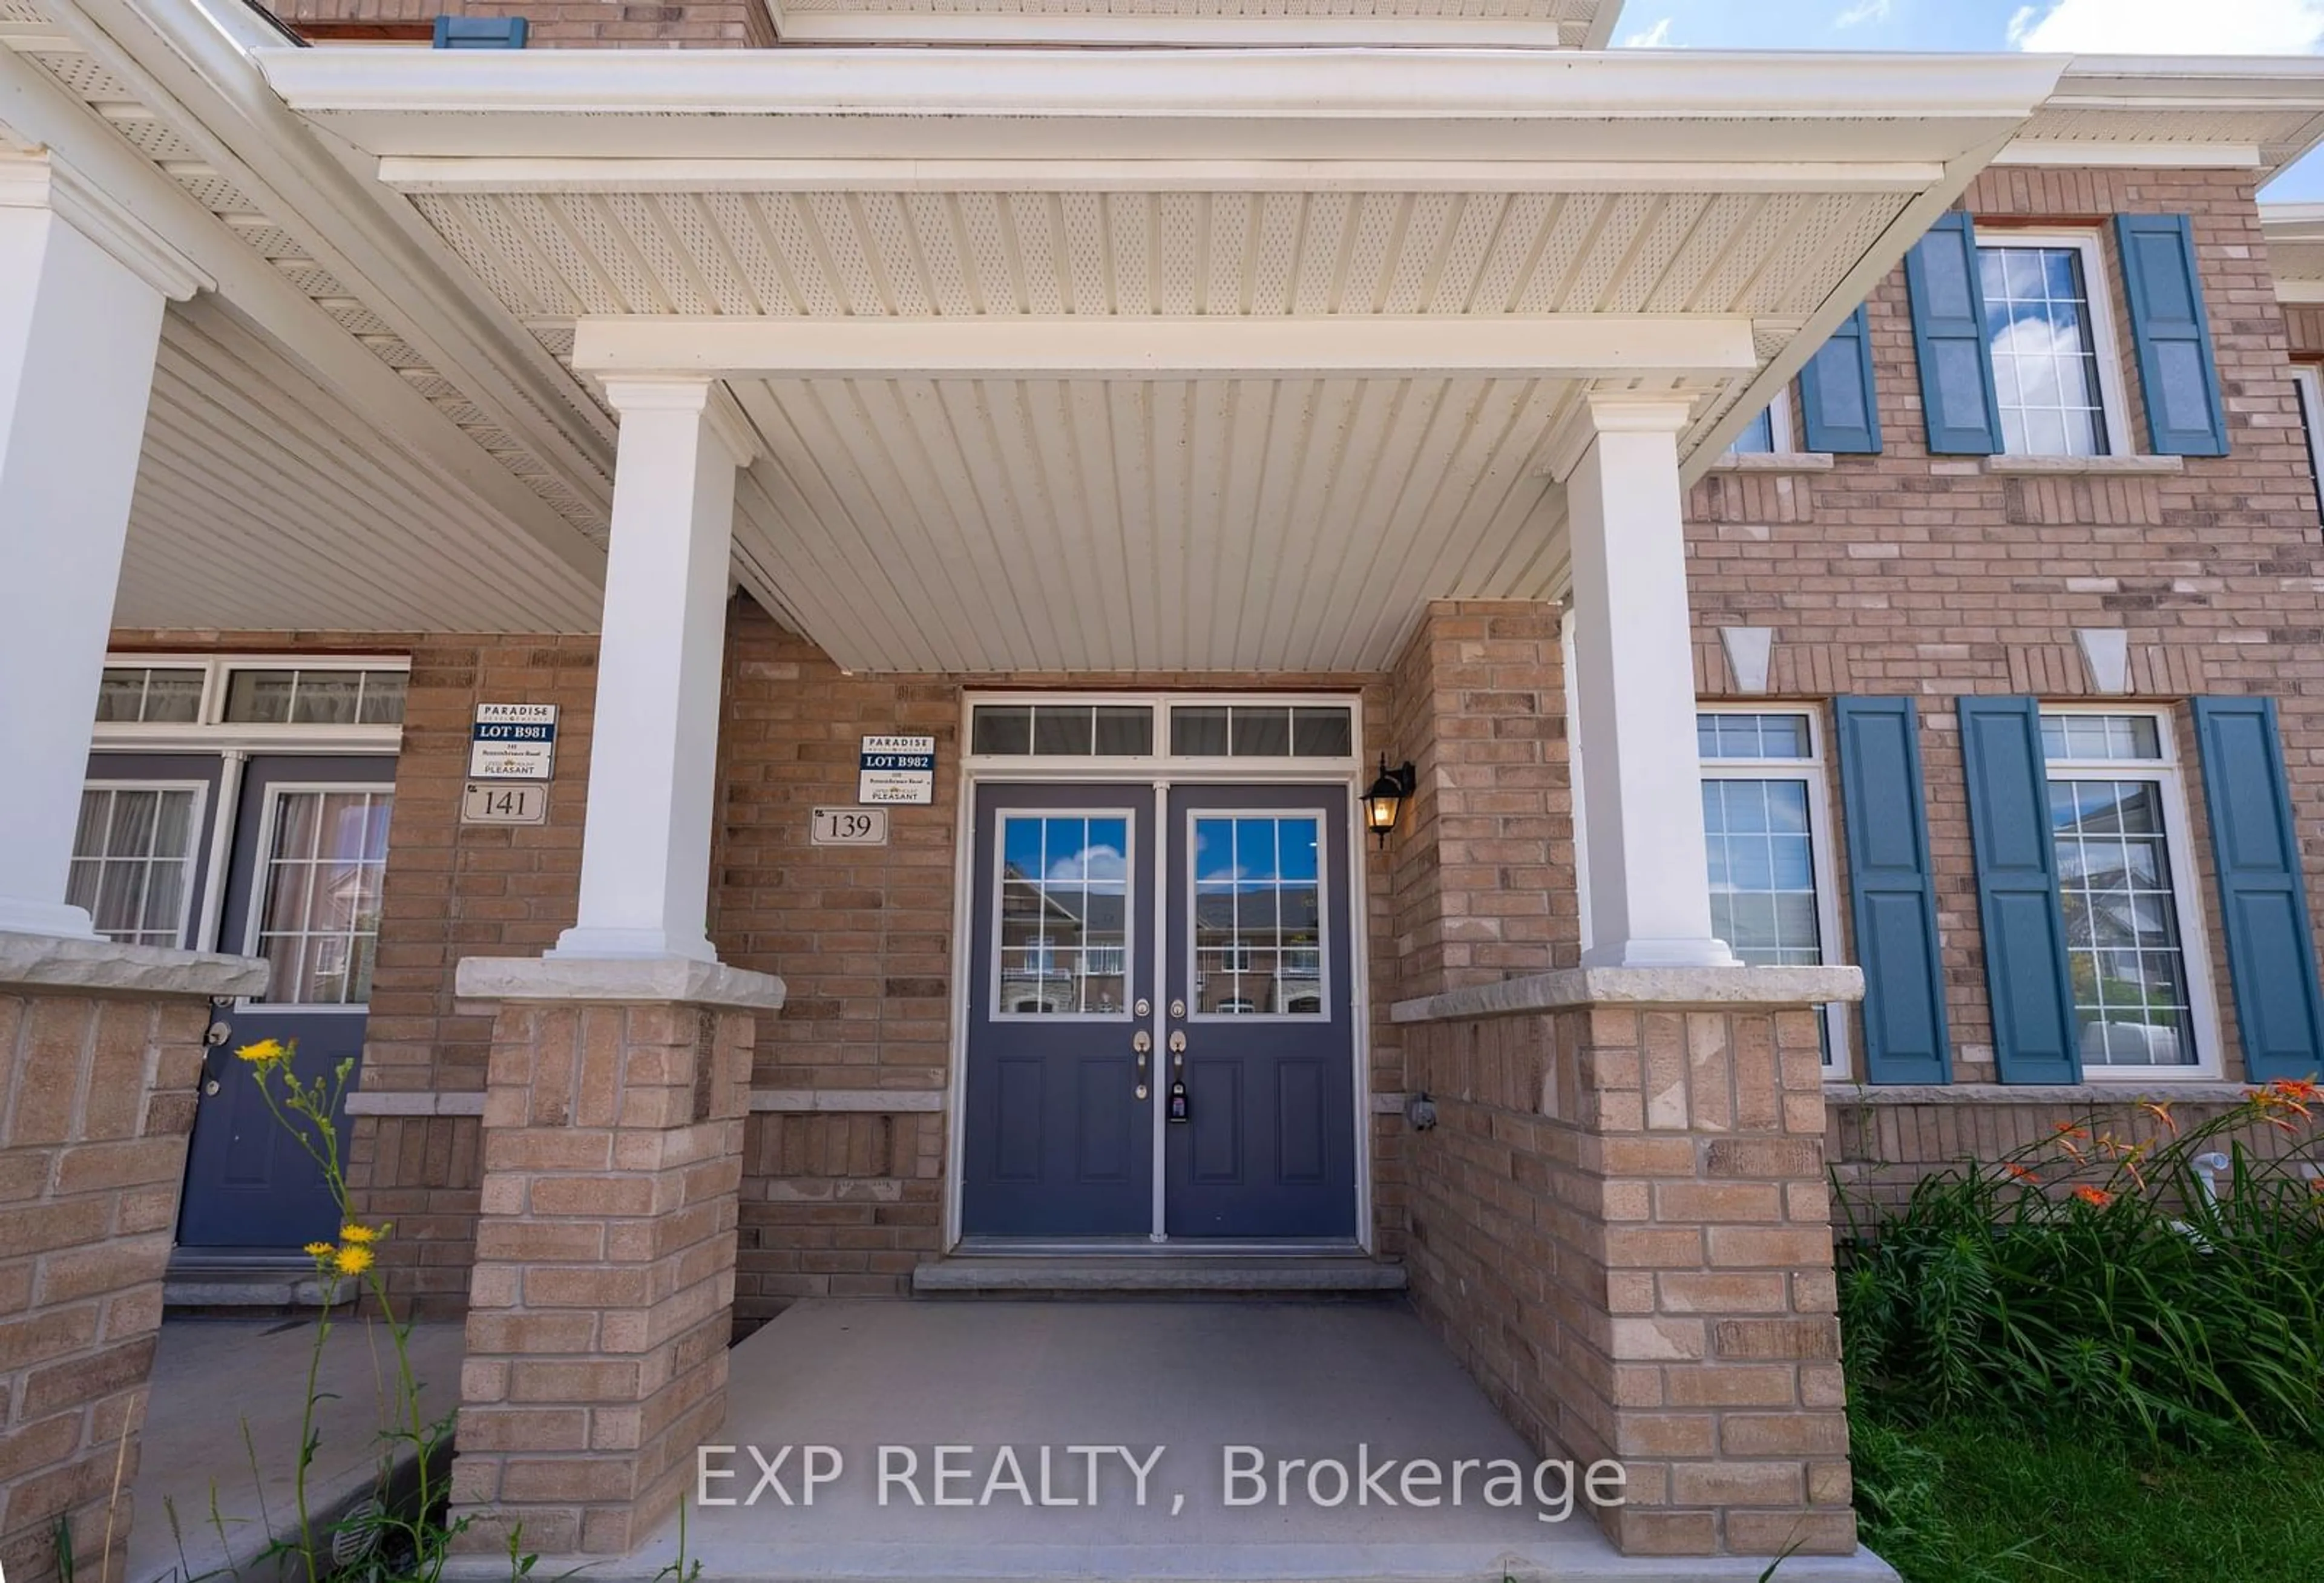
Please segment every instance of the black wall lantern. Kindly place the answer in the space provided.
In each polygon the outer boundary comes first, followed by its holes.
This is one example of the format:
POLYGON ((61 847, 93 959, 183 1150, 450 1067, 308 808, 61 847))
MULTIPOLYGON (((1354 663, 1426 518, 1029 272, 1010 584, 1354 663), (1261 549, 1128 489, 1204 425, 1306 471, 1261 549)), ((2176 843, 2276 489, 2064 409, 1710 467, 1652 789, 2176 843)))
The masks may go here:
POLYGON ((1389 834, 1397 824, 1403 803, 1414 795, 1416 785, 1416 768, 1409 760, 1391 771, 1381 755, 1379 775, 1362 796, 1366 828, 1379 835, 1380 847, 1385 848, 1389 834))

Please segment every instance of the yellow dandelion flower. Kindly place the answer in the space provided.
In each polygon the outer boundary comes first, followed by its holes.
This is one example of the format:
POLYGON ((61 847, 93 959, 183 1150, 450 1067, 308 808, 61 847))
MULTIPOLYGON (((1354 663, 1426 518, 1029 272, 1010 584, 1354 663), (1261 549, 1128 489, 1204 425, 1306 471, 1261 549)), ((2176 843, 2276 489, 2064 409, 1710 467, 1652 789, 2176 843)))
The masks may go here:
POLYGON ((354 1245, 368 1245, 377 1240, 382 1235, 382 1229, 356 1223, 349 1223, 342 1227, 340 1236, 343 1242, 354 1245))
POLYGON ((268 1038, 243 1047, 235 1053, 242 1061, 261 1067, 272 1066, 287 1059, 290 1052, 281 1040, 268 1038))
POLYGON ((339 1247, 336 1253, 336 1267, 342 1275, 360 1275, 372 1266, 374 1256, 369 1247, 356 1245, 339 1247))
POLYGON ((316 1241, 305 1245, 303 1250, 310 1256, 319 1260, 335 1255, 336 1249, 330 1242, 316 1241))

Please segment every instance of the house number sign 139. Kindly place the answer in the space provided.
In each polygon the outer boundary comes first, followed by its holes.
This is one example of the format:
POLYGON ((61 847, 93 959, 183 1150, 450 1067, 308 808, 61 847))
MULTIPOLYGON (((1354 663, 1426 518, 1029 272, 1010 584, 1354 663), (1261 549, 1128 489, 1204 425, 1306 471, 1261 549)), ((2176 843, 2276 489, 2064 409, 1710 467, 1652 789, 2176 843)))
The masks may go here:
POLYGON ((885 845, 888 842, 889 818, 885 808, 835 807, 814 808, 810 839, 813 845, 885 845))

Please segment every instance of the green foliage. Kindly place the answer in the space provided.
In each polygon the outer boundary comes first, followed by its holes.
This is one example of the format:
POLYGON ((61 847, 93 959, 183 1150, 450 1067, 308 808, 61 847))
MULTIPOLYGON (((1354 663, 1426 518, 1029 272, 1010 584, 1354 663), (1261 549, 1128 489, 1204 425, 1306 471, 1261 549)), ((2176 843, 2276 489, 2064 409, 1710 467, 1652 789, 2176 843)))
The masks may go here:
MULTIPOLYGON (((1839 1265, 1844 1349, 1854 1394, 1885 1419, 1905 1425, 1962 1418, 2194 1447, 2253 1446, 2270 1441, 2324 1448, 2324 1195, 2296 1154, 2264 1158, 2233 1138, 2263 1124, 2312 1138, 2314 1088, 2277 1082, 2201 1128, 2135 1146, 2079 1126, 1995 1164, 1970 1162, 1923 1180, 1902 1210, 1877 1221, 1840 1191, 1848 1230, 1839 1265), (2208 1155, 2227 1159, 2215 1198, 2196 1162, 2208 1155)), ((1909 1469, 1877 1482, 1911 1516, 1909 1469)))
MULTIPOLYGON (((427 1417, 410 1348, 412 1321, 398 1319, 377 1262, 377 1248, 393 1227, 364 1224, 355 1212, 341 1156, 337 1123, 355 1063, 342 1061, 327 1078, 302 1079, 292 1066, 296 1045, 267 1040, 237 1051, 276 1122, 319 1167, 342 1223, 337 1240, 308 1246, 325 1299, 316 1317, 304 1386, 300 1446, 294 1476, 295 1529, 272 1540, 256 1560, 260 1576, 301 1578, 306 1583, 439 1583, 455 1541, 475 1521, 471 1514, 450 1519, 447 1476, 452 1446, 453 1413, 427 1417), (365 1300, 392 1346, 393 1357, 390 1422, 379 1431, 378 1468, 373 1494, 333 1523, 318 1523, 310 1507, 309 1477, 320 1445, 321 1360, 341 1306, 365 1300)), ((536 1558, 521 1551, 521 1533, 509 1535, 510 1578, 518 1583, 530 1572, 536 1558)), ((213 1490, 211 1520, 224 1540, 225 1527, 213 1490)), ((254 1475, 258 1461, 244 1425, 254 1475)))
POLYGON ((1913 1583, 2309 1583, 2324 1577, 2324 1451, 2255 1448, 2200 1451, 2126 1442, 2117 1436, 2037 1431, 1972 1419, 1902 1425, 1860 1411, 1850 1417, 1862 1541, 1913 1583))

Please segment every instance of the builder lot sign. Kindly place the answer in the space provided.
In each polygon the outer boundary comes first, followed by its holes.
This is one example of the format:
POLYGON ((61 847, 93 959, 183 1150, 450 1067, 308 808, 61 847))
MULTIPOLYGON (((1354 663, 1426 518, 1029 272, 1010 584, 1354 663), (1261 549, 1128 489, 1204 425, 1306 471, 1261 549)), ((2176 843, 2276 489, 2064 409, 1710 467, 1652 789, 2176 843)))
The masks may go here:
POLYGON ((470 779, 548 780, 552 776, 558 706, 546 704, 484 704, 475 709, 467 775, 470 779))

